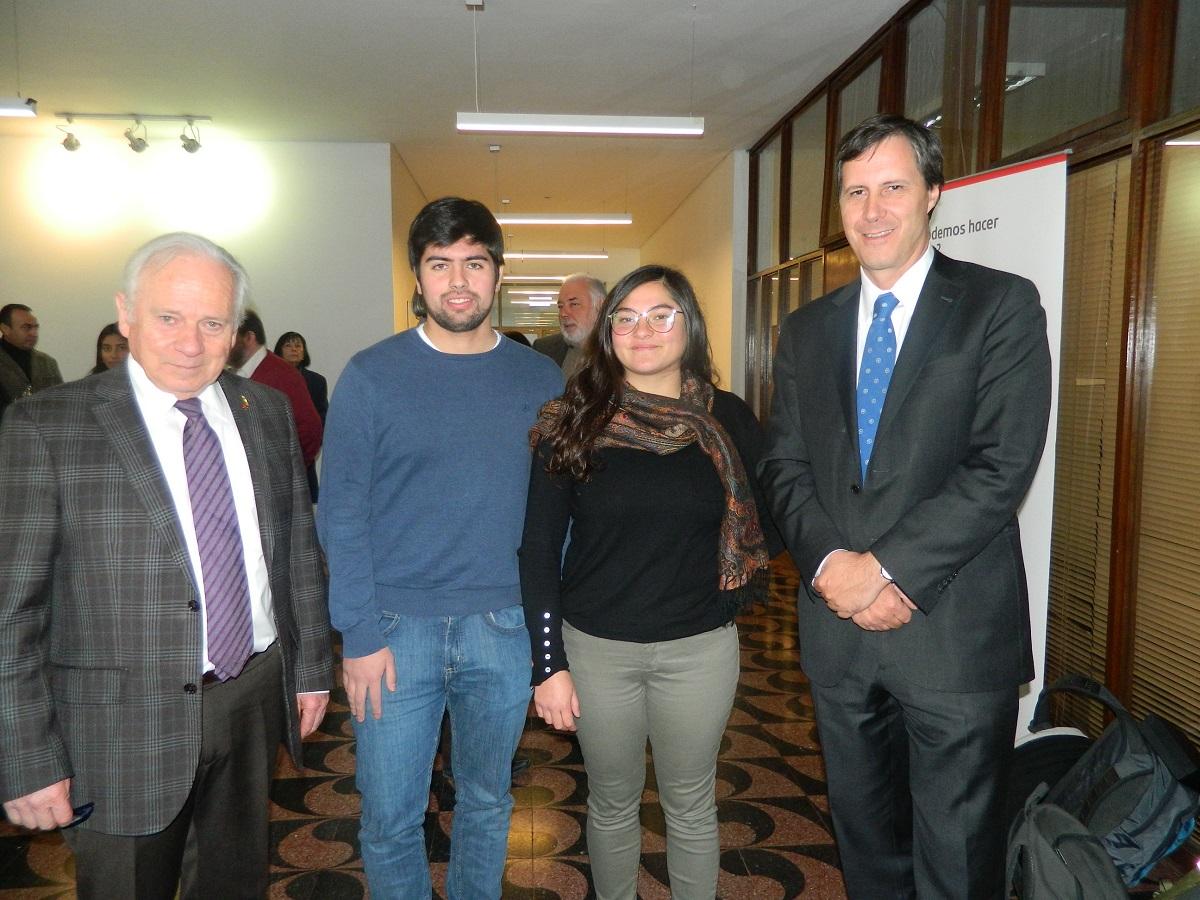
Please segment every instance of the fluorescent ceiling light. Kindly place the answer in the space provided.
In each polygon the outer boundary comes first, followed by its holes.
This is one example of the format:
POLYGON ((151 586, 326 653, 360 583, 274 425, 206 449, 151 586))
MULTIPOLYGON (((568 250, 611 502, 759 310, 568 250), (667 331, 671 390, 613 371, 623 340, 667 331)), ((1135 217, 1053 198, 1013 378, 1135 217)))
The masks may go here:
POLYGON ((0 117, 36 117, 37 101, 31 98, 11 97, 1 97, 0 102, 0 117))
POLYGON ((1200 140, 1192 140, 1178 139, 1176 140, 1170 140, 1166 142, 1166 146, 1200 146, 1200 140))
POLYGON ((704 134, 704 117, 518 114, 458 112, 457 117, 457 130, 461 132, 483 132, 678 136, 699 136, 704 134))
POLYGON ((539 308, 551 307, 556 305, 555 300, 519 300, 515 299, 510 301, 511 304, 539 308))
MULTIPOLYGON (((502 279, 503 283, 530 283, 545 282, 560 283, 566 280, 566 275, 554 275, 550 276, 532 275, 505 275, 502 279)), ((505 254, 506 260, 510 254, 505 254)))
POLYGON ((553 295, 544 288, 541 289, 519 290, 510 289, 506 292, 510 295, 525 295, 545 297, 553 298, 553 295))
POLYGON ((524 260, 535 259, 608 259, 609 255, 605 252, 596 252, 592 253, 586 252, 575 253, 567 252, 504 252, 505 260, 513 259, 524 260))
POLYGON ((632 225, 632 217, 629 213, 606 214, 553 214, 549 213, 535 214, 501 213, 496 216, 497 223, 504 225, 632 225))

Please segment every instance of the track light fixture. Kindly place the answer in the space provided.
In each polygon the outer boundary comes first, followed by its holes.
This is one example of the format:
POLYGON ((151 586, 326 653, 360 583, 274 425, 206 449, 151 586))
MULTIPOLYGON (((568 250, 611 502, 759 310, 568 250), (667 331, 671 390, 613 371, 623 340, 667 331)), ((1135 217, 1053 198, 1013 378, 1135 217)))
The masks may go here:
MULTIPOLYGON (((56 118, 65 119, 68 125, 73 123, 75 119, 96 120, 133 120, 134 125, 124 130, 123 135, 131 150, 139 154, 143 153, 149 145, 146 122, 185 122, 180 138, 183 149, 192 155, 202 147, 197 122, 212 122, 211 116, 186 114, 172 115, 129 113, 106 113, 66 112, 55 112, 56 118)), ((57 127, 67 135, 61 144, 66 150, 73 151, 79 148, 80 142, 76 136, 61 126, 57 127)))
POLYGON ((201 144, 199 140, 199 132, 197 127, 192 119, 188 119, 186 124, 180 136, 183 149, 190 154, 194 154, 201 148, 201 144))
MULTIPOLYGON (((61 144, 66 151, 71 152, 78 150, 80 146, 80 142, 76 136, 71 132, 59 125, 57 129, 66 135, 61 144)), ((68 118, 68 125, 72 123, 72 119, 68 118)))
POLYGON ((126 139, 131 150, 136 153, 142 153, 148 148, 148 142, 145 136, 146 132, 145 126, 140 119, 135 121, 135 125, 125 130, 123 134, 126 139), (139 127, 142 131, 142 136, 138 136, 136 132, 139 127))

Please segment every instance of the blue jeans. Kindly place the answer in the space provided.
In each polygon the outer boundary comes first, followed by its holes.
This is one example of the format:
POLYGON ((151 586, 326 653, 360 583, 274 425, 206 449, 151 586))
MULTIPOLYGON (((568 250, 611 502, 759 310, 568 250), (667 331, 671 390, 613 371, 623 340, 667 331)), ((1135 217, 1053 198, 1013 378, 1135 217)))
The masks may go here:
POLYGON ((432 890, 423 832, 433 765, 443 712, 449 709, 456 797, 446 889, 449 900, 477 900, 500 897, 512 806, 511 763, 523 728, 530 698, 530 656, 522 606, 517 605, 485 613, 452 617, 421 617, 384 613, 384 635, 396 662, 397 690, 393 693, 383 690, 382 718, 353 723, 357 740, 356 781, 362 796, 361 851, 372 896, 381 900, 429 899, 432 890))

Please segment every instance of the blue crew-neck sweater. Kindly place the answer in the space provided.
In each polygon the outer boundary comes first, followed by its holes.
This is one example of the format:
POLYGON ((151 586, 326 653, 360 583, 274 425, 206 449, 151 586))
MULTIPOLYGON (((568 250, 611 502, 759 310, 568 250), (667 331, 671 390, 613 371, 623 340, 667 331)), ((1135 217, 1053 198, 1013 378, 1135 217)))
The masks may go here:
POLYGON ((380 623, 383 612, 422 616, 457 616, 489 611, 521 603, 518 560, 530 468, 528 433, 543 403, 562 392, 562 372, 549 358, 506 338, 488 352, 464 355, 443 353, 429 346, 413 328, 355 354, 338 380, 327 415, 317 525, 330 570, 329 602, 332 624, 342 634, 344 656, 363 657, 386 646, 380 623))

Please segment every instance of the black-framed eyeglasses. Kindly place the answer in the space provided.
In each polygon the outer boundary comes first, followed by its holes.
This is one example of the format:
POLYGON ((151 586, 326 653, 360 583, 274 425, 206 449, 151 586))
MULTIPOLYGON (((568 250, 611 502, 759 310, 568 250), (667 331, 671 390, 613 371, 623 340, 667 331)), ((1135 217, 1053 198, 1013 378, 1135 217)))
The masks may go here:
POLYGON ((617 335, 627 335, 636 330, 640 321, 644 318, 649 326, 655 333, 667 333, 672 330, 677 315, 682 315, 683 311, 673 307, 659 306, 642 313, 626 308, 620 308, 610 314, 609 318, 613 333, 617 335))

